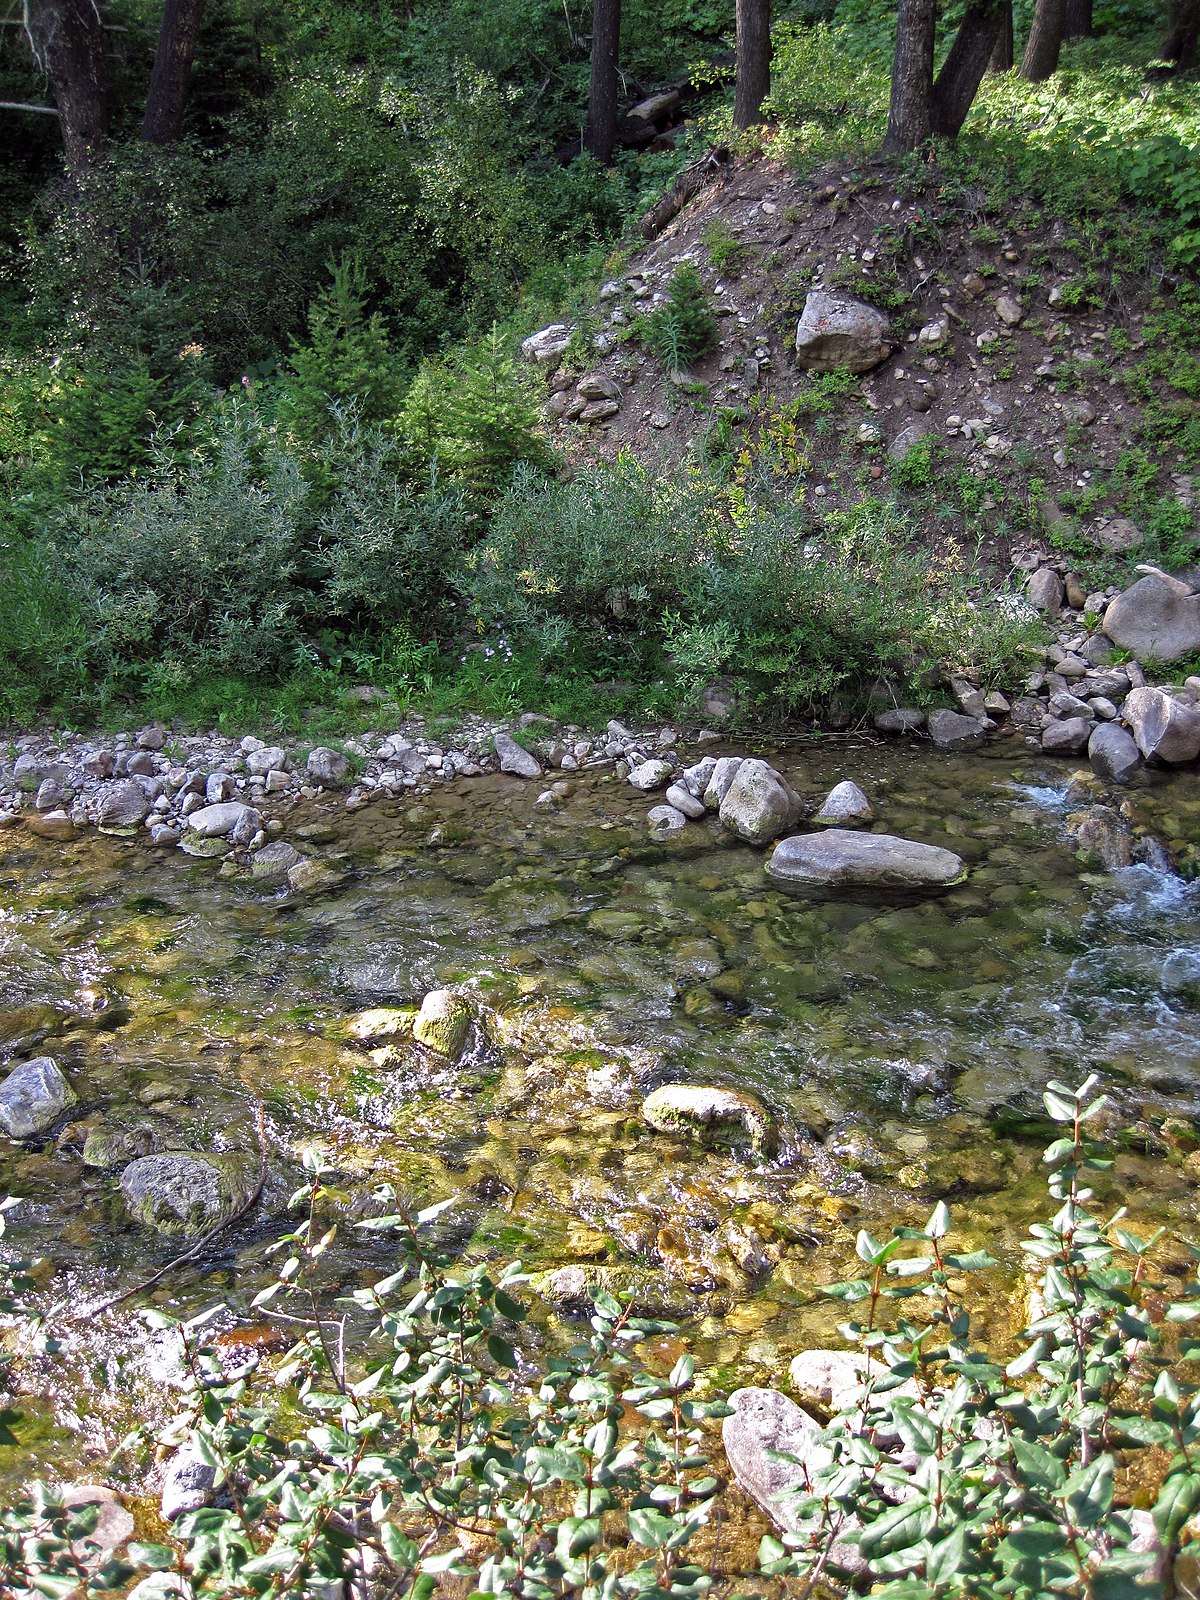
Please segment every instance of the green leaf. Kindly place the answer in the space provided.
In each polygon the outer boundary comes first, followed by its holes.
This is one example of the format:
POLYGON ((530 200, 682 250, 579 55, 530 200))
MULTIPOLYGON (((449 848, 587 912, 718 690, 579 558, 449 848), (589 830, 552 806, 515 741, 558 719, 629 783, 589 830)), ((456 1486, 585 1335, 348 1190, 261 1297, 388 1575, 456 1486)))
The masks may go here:
POLYGON ((1163 1484, 1153 1511, 1154 1524, 1163 1542, 1174 1541, 1200 1500, 1200 1475, 1185 1470, 1170 1474, 1163 1484))
POLYGON ((937 1525, 938 1517, 936 1509, 923 1499, 916 1499, 893 1507, 863 1529, 859 1539, 860 1547, 865 1555, 877 1557, 908 1549, 924 1540, 937 1525))
POLYGON ((155 1570, 162 1570, 175 1566, 176 1554, 170 1547, 159 1543, 144 1543, 140 1541, 130 1541, 127 1547, 129 1560, 136 1566, 143 1566, 155 1570))
POLYGON ((1111 1455, 1105 1454, 1071 1474, 1066 1483, 1066 1499, 1076 1523, 1083 1527, 1095 1527, 1106 1517, 1112 1504, 1114 1462, 1111 1455))
POLYGON ((946 1538, 933 1545, 926 1561, 926 1579, 933 1584, 947 1583, 964 1569, 968 1556, 968 1541, 970 1529, 966 1523, 960 1523, 946 1538))
POLYGON ((630 1537, 640 1546, 651 1549, 664 1549, 676 1533, 678 1525, 676 1519, 647 1508, 631 1508, 628 1513, 628 1526, 630 1537))
POLYGON ((511 1369, 516 1369, 518 1364, 513 1346, 507 1341, 493 1333, 488 1335, 486 1342, 488 1351, 492 1358, 498 1365, 511 1369))

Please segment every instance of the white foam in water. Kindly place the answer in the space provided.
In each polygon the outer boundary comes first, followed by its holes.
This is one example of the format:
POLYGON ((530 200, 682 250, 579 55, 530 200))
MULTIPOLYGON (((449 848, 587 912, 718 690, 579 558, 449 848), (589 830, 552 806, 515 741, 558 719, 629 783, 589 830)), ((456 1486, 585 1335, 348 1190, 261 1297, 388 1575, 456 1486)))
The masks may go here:
POLYGON ((1014 783, 1008 786, 1019 796, 1031 804, 1046 811, 1055 812, 1064 810, 1067 803, 1067 785, 1056 786, 1014 783))
POLYGON ((1196 884, 1187 882, 1172 872, 1143 864, 1120 869, 1113 874, 1114 882, 1121 891, 1121 897, 1104 910, 1091 913, 1088 920, 1113 920, 1129 923, 1189 918, 1200 911, 1196 884))

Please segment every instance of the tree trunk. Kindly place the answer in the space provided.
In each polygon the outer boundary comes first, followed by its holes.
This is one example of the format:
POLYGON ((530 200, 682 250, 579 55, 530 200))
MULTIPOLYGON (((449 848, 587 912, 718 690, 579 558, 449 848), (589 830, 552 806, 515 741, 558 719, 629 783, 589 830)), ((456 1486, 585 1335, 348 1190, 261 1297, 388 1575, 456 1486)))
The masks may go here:
POLYGON ((164 8, 141 131, 142 138, 155 144, 167 144, 178 138, 181 130, 193 58, 198 40, 205 0, 165 0, 164 8))
POLYGON ((35 57, 50 77, 58 111, 67 165, 78 177, 103 158, 107 131, 107 80, 105 43, 102 22, 103 0, 33 0, 29 8, 29 36, 35 57))
POLYGON ((887 131, 883 148, 886 154, 906 153, 918 149, 928 138, 931 131, 931 104, 936 0, 899 0, 896 40, 887 131))
POLYGON ((595 0, 591 46, 591 70, 588 114, 583 141, 584 149, 605 166, 610 162, 615 140, 617 97, 617 67, 620 37, 621 0, 595 0))
POLYGON ((1037 0, 1030 32, 1021 64, 1021 76, 1031 82, 1040 82, 1049 78, 1057 69, 1064 35, 1066 0, 1037 0))
POLYGON ((736 75, 735 102, 733 119, 735 127, 743 129, 762 121, 762 106, 770 87, 771 39, 771 0, 736 0, 736 75))
POLYGON ((1066 0, 1064 30, 1064 39, 1070 39, 1091 37, 1093 32, 1093 0, 1066 0))
POLYGON ((1000 37, 1004 20, 1002 0, 968 0, 968 5, 950 50, 933 86, 931 109, 931 125, 933 133, 954 139, 961 130, 1000 37))
POLYGON ((1002 0, 1000 24, 996 41, 988 66, 990 71, 1000 73, 1011 71, 1014 65, 1014 30, 1012 0, 1002 0))
POLYGON ((1196 62, 1198 41, 1200 41, 1200 0, 1172 0, 1167 36, 1162 49, 1162 58, 1172 63, 1181 71, 1191 68, 1196 62))

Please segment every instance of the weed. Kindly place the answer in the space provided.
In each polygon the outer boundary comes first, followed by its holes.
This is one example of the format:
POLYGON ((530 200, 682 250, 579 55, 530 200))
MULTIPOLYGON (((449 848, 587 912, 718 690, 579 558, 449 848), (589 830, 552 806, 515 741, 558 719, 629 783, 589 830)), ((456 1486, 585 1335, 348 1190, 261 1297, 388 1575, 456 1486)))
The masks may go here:
POLYGON ((713 267, 720 275, 736 278, 745 268, 752 253, 749 246, 739 238, 726 223, 718 220, 712 222, 705 228, 702 239, 713 267))

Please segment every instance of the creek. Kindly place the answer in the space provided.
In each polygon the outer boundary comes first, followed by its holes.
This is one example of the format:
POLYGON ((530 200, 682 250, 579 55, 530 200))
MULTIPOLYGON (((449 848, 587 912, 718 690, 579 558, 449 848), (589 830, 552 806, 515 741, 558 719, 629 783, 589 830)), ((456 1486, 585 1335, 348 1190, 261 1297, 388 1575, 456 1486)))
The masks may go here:
MULTIPOLYGON (((802 1345, 835 1342, 839 1315, 818 1286, 851 1273, 856 1228, 924 1223, 936 1198, 947 1197, 963 1247, 987 1244, 1002 1263, 978 1309, 1000 1331, 1021 1325, 1019 1236, 1044 1199, 1042 1085, 1099 1071, 1112 1091, 1113 1187, 1137 1232, 1168 1225, 1167 1258, 1184 1271, 1183 1238, 1196 1234, 1200 1093, 1200 888, 1143 865, 1108 874, 1079 860, 1063 830, 1067 768, 1010 745, 960 759, 916 749, 820 743, 772 755, 807 800, 851 776, 870 794, 881 829, 951 848, 968 862, 968 880, 943 897, 907 905, 798 900, 768 883, 762 855, 706 821, 661 844, 647 839, 647 799, 608 775, 583 775, 558 810, 535 807, 537 787, 492 777, 347 813, 335 796, 292 813, 287 833, 326 865, 325 883, 299 894, 215 864, 93 833, 62 847, 14 830, 0 834, 0 1063, 51 1054, 80 1097, 54 1138, 0 1146, 0 1192, 19 1196, 2 1248, 48 1259, 35 1299, 57 1319, 63 1354, 31 1365, 21 1402, 32 1419, 19 1452, 0 1452, 0 1474, 66 1473, 110 1452, 138 1412, 154 1415, 171 1362, 138 1318, 146 1304, 186 1313, 220 1302, 226 1326, 262 1323, 249 1302, 273 1274, 267 1245, 282 1232, 306 1147, 325 1152, 339 1193, 340 1231, 328 1265, 331 1290, 356 1286, 386 1271, 386 1244, 353 1228, 385 1181, 423 1204, 456 1195, 442 1240, 463 1259, 521 1259, 535 1275, 573 1266, 682 1321, 690 1348, 725 1381, 772 1382, 802 1345), (258 1151, 260 1116, 271 1155, 261 1204, 153 1290, 98 1316, 88 1306, 140 1283, 181 1249, 128 1217, 118 1191, 119 1166, 84 1163, 88 1132, 112 1134, 115 1149, 258 1151), (750 1091, 768 1107, 780 1135, 769 1160, 651 1131, 638 1112, 650 1089, 678 1081, 750 1091), (470 993, 476 1020, 470 1053, 452 1068, 403 1035, 361 1042, 352 1019, 369 1008, 413 1006, 440 985, 470 993)), ((1134 793, 1146 827, 1175 852, 1200 840, 1200 791, 1191 775, 1172 775, 1134 793)))

